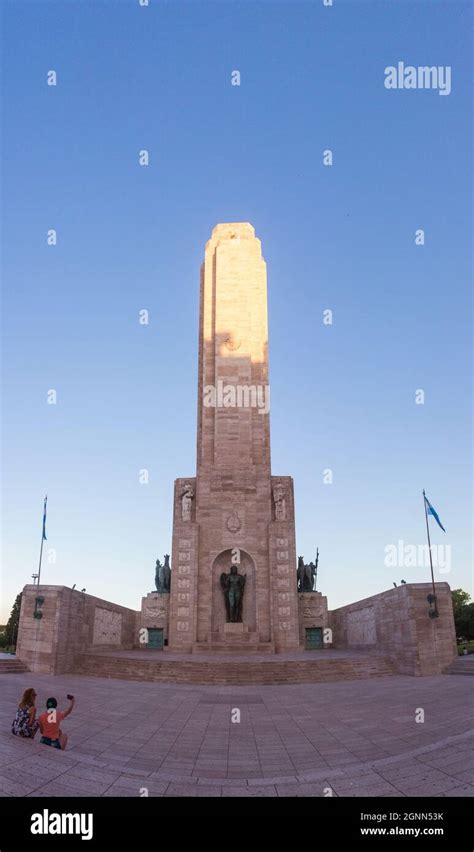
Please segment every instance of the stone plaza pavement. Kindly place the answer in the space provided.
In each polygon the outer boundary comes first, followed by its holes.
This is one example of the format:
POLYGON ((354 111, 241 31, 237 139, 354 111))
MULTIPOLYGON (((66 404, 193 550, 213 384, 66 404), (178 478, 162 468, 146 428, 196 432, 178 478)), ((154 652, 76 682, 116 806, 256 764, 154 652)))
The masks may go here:
POLYGON ((300 685, 232 687, 192 686, 132 682, 72 675, 51 676, 28 674, 0 674, 0 796, 82 797, 87 796, 141 796, 147 788, 149 796, 356 796, 469 796, 474 794, 473 680, 458 674, 419 678, 395 676, 374 679, 300 685), (65 753, 10 735, 10 725, 23 690, 32 685, 38 693, 37 705, 42 713, 47 696, 57 696, 60 708, 66 706, 66 692, 76 695, 76 708, 62 726, 70 738, 65 753), (231 712, 240 709, 240 723, 231 722, 231 712), (421 708, 424 712, 424 722, 414 721, 421 708))

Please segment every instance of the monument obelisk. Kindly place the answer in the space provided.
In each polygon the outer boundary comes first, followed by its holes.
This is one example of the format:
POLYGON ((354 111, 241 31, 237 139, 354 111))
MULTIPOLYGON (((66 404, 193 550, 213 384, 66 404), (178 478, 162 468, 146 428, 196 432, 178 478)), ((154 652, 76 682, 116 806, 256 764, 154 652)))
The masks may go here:
POLYGON ((271 476, 270 447, 266 265, 254 229, 249 223, 217 224, 206 247, 200 283, 197 475, 175 480, 169 636, 169 649, 182 651, 222 649, 283 651, 299 648, 293 484, 290 476, 271 476), (229 623, 229 607, 222 589, 233 564, 243 578, 238 623, 229 623))

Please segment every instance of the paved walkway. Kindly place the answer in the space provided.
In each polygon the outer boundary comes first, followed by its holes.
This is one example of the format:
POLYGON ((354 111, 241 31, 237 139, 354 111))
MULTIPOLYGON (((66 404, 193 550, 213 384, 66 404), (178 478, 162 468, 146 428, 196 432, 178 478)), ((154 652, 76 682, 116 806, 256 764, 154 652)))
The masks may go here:
POLYGON ((331 683, 282 686, 225 687, 166 685, 64 675, 0 674, 0 796, 141 796, 146 789, 150 796, 468 796, 474 795, 473 721, 473 679, 461 675, 415 678, 402 676, 331 683), (42 709, 48 696, 55 695, 63 707, 67 691, 77 695, 76 710, 62 725, 69 736, 69 750, 62 752, 11 736, 9 731, 18 700, 27 686, 34 686, 38 694, 38 707, 42 709), (231 721, 232 711, 240 710, 240 723, 231 721), (424 710, 424 723, 414 719, 424 710))

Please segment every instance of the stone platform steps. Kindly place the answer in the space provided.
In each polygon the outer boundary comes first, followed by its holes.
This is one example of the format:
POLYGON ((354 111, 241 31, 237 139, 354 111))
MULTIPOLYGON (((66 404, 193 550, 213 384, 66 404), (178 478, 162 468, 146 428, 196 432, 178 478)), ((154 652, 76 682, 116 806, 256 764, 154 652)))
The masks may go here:
POLYGON ((14 657, 12 657, 11 660, 4 658, 0 659, 0 674, 9 673, 23 673, 29 671, 28 667, 22 662, 14 657))
POLYGON ((463 656, 461 656, 450 665, 446 671, 447 674, 464 675, 469 675, 474 676, 474 654, 463 656))
POLYGON ((247 641, 239 641, 233 640, 231 643, 227 642, 215 640, 209 643, 194 643, 192 650, 193 654, 212 653, 224 653, 228 655, 229 653, 242 654, 275 654, 275 649, 273 643, 267 643, 247 641))
POLYGON ((324 660, 324 650, 309 660, 301 660, 278 658, 263 660, 250 659, 246 660, 220 660, 217 655, 206 660, 185 656, 181 659, 167 660, 165 651, 162 659, 143 659, 100 654, 84 654, 77 659, 72 672, 81 675, 137 681, 184 684, 235 685, 261 685, 306 683, 361 679, 388 676, 396 673, 388 659, 377 655, 364 655, 324 660))

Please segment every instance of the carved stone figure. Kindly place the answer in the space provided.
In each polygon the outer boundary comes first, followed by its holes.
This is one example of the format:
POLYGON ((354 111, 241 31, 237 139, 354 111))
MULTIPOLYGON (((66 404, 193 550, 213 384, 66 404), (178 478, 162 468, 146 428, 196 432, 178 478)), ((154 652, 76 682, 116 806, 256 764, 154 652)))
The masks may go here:
POLYGON ((227 622, 238 623, 242 622, 243 599, 246 576, 237 574, 237 565, 231 565, 230 574, 222 573, 220 579, 221 586, 223 590, 226 609, 227 622))
POLYGON ((273 486, 273 496, 275 508, 275 520, 286 520, 286 499, 285 501, 286 492, 284 487, 280 480, 273 486))
POLYGON ((144 614, 147 619, 158 620, 162 619, 167 615, 167 611, 165 607, 160 606, 156 608, 150 607, 145 607, 144 614))
POLYGON ((192 503, 194 496, 194 491, 192 487, 189 483, 186 483, 183 490, 181 497, 182 511, 182 521, 191 521, 192 513, 192 503))

